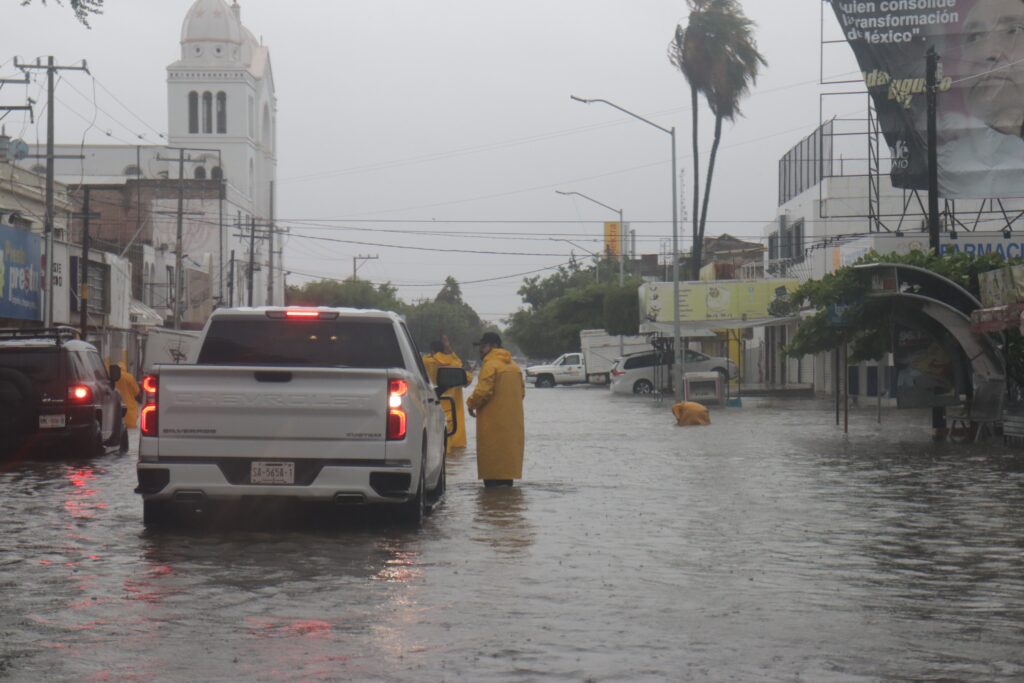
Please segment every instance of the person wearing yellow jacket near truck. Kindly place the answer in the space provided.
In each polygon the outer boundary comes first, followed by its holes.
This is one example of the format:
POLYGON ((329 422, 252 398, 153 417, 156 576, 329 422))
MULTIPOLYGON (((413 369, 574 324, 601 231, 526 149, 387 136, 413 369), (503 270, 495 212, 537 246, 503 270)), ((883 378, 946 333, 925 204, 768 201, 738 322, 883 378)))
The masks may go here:
MULTIPOLYGON (((422 358, 432 383, 437 384, 437 370, 441 367, 450 367, 463 368, 463 362, 453 350, 446 335, 442 335, 440 341, 435 341, 430 343, 431 353, 422 358)), ((456 432, 448 439, 448 446, 452 448, 463 448, 467 447, 466 426, 463 392, 461 387, 455 387, 445 392, 444 396, 454 398, 456 414, 458 418, 456 432)), ((449 426, 452 424, 453 417, 451 405, 445 400, 442 404, 449 426)), ((472 374, 467 370, 467 384, 472 381, 472 374)))
POLYGON ((501 339, 496 333, 487 332, 478 343, 482 365, 476 387, 467 402, 469 414, 477 419, 477 460, 478 478, 483 480, 485 487, 512 486, 514 480, 521 479, 525 444, 523 403, 525 396, 525 386, 522 372, 507 350, 501 348, 501 339))
POLYGON ((121 368, 121 374, 115 386, 121 397, 123 403, 126 409, 125 420, 126 427, 133 430, 137 425, 138 414, 139 410, 138 405, 138 399, 140 395, 139 387, 134 377, 129 371, 127 365, 124 361, 119 361, 117 365, 121 368))

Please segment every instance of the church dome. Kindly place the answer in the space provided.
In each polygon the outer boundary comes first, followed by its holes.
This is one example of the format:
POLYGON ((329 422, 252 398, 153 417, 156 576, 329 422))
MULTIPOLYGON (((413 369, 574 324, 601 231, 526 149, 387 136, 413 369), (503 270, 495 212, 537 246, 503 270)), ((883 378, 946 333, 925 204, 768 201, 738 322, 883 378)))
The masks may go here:
POLYGON ((181 39, 182 46, 192 43, 232 43, 237 45, 242 43, 243 35, 239 15, 235 10, 237 3, 232 7, 224 0, 196 0, 187 14, 182 26, 181 39))

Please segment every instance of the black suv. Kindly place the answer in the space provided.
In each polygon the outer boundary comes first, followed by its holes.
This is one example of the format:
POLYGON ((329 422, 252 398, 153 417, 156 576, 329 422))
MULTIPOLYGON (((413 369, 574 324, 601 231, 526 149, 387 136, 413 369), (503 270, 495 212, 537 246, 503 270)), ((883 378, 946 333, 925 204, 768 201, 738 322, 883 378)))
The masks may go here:
POLYGON ((123 453, 128 450, 128 436, 124 421, 125 410, 115 384, 120 377, 120 367, 105 368, 96 347, 78 339, 75 328, 48 328, 44 329, 0 329, 0 456, 13 456, 63 454, 91 456, 116 447, 123 453))

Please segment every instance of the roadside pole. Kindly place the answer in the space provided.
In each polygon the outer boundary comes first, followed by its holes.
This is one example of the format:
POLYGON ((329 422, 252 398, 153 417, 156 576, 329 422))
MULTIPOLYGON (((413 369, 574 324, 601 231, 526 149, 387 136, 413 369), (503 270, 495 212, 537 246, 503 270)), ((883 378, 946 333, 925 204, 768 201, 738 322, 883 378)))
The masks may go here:
MULTIPOLYGON (((937 80, 939 57, 933 45, 928 50, 926 57, 927 136, 928 158, 928 212, 929 246, 936 256, 940 255, 940 227, 938 203, 937 150, 937 99, 938 95, 937 80)), ((947 426, 945 407, 932 407, 933 439, 940 440, 945 438, 947 426)))

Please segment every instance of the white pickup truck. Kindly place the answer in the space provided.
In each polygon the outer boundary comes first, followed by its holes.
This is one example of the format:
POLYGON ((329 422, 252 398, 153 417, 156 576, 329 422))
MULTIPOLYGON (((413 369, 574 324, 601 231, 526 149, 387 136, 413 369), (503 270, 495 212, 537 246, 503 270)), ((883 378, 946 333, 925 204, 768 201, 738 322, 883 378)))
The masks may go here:
POLYGON ((386 503, 396 505, 404 521, 417 526, 445 491, 446 420, 440 396, 445 389, 466 384, 465 371, 444 367, 433 387, 404 321, 396 313, 350 309, 269 307, 215 310, 202 332, 195 364, 160 365, 142 381, 146 402, 141 412, 137 493, 142 495, 146 525, 168 523, 183 506, 199 510, 220 502, 273 498, 342 504, 386 503))
POLYGON ((561 385, 585 383, 598 384, 608 384, 612 368, 619 357, 633 353, 652 350, 651 342, 646 336, 626 336, 610 335, 604 330, 586 329, 580 331, 580 340, 581 352, 563 354, 549 364, 526 367, 527 380, 532 380, 537 388, 543 388, 561 385))

